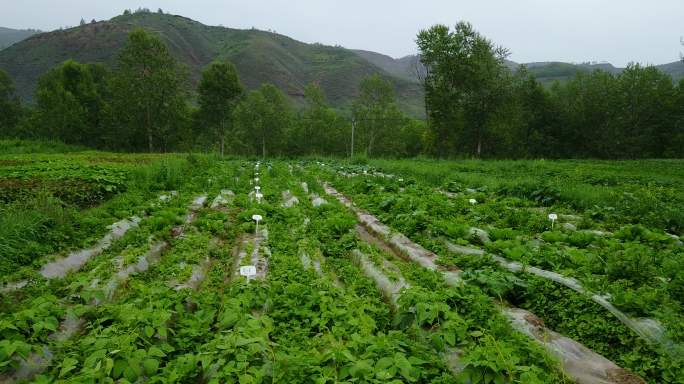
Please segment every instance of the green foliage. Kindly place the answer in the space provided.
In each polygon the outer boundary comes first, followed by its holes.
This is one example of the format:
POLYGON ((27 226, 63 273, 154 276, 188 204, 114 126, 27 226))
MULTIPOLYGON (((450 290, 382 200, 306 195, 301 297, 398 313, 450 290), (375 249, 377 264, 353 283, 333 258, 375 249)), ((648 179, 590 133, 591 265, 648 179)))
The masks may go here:
POLYGON ((240 129, 239 134, 244 140, 246 152, 250 154, 256 154, 266 158, 267 153, 271 155, 282 154, 283 150, 284 135, 292 125, 293 111, 289 101, 281 90, 270 84, 263 84, 258 90, 250 92, 247 96, 237 107, 235 112, 237 123, 240 129))
POLYGON ((432 136, 432 152, 439 156, 446 156, 458 152, 480 156, 485 138, 494 121, 499 108, 503 102, 501 86, 506 75, 504 60, 508 53, 502 48, 498 47, 474 30, 471 24, 459 21, 452 32, 447 26, 437 25, 419 32, 417 40, 422 62, 427 67, 427 76, 425 80, 426 103, 432 136))
POLYGON ((72 60, 68 60, 59 66, 53 69, 41 78, 36 93, 37 106, 33 118, 35 119, 33 135, 60 141, 71 144, 78 144, 94 147, 102 145, 102 140, 105 135, 105 128, 103 123, 106 106, 108 73, 102 65, 80 64, 72 60))
POLYGON ((363 79, 360 85, 360 95, 354 102, 352 108, 352 116, 356 129, 354 141, 357 152, 363 152, 366 156, 381 155, 396 155, 397 151, 404 152, 404 146, 408 143, 401 141, 402 137, 399 133, 408 125, 409 119, 402 114, 397 105, 395 94, 391 82, 378 75, 374 75, 363 79))
MULTIPOLYGON (((476 161, 401 161, 373 160, 363 165, 334 165, 322 174, 340 191, 351 198, 356 206, 377 216, 380 220, 438 255, 437 264, 447 269, 459 268, 462 280, 487 295, 533 311, 550 328, 582 343, 651 382, 676 382, 684 367, 680 347, 684 339, 682 307, 681 244, 678 239, 681 229, 671 228, 670 212, 681 209, 682 199, 666 191, 679 189, 684 176, 677 167, 664 166, 674 161, 610 162, 592 161, 547 162, 543 161, 492 162, 476 161), (574 278, 590 291, 600 295, 629 316, 650 325, 660 341, 650 344, 592 298, 559 285, 555 280, 544 280, 525 272, 528 265, 574 278), (445 237, 449 242, 484 250, 486 254, 467 253, 445 246, 445 237), (504 268, 502 258, 517 262, 524 268, 515 274, 504 268), (470 234, 473 227, 487 230, 489 241, 470 234), (552 211, 559 214, 553 230, 547 217, 552 211), (447 196, 436 189, 446 185, 455 194, 447 196), (472 196, 477 204, 467 203, 472 196)), ((496 380, 512 382, 521 374, 533 382, 546 382, 525 370, 506 366, 507 360, 516 361, 517 356, 482 332, 475 338, 479 341, 462 360, 467 362, 463 375, 467 380, 496 380), (502 354, 512 357, 497 360, 502 354)), ((399 313, 404 322, 419 313, 428 327, 437 309, 426 295, 417 301, 424 304, 399 313)), ((436 288, 423 275, 410 282, 436 288)), ((438 303, 450 302, 443 297, 438 303)))
POLYGON ((31 101, 39 77, 55 65, 68 59, 72 59, 85 63, 93 62, 104 63, 113 69, 118 52, 126 42, 126 37, 133 29, 141 28, 158 33, 170 49, 176 60, 187 65, 193 82, 199 81, 204 67, 213 60, 228 61, 234 63, 246 88, 250 90, 256 89, 263 83, 271 83, 284 90, 294 101, 299 102, 307 84, 318 81, 332 106, 338 109, 347 109, 358 92, 358 85, 362 78, 370 74, 381 73, 389 77, 397 91, 402 111, 415 117, 422 116, 424 112, 421 87, 412 79, 399 78, 388 74, 351 50, 319 44, 307 44, 273 32, 255 29, 236 29, 205 25, 183 16, 166 13, 130 12, 96 23, 43 34, 41 39, 29 39, 0 52, 0 67, 6 70, 15 80, 19 94, 23 100, 31 101), (26 66, 25 62, 32 62, 32 66, 26 66))
POLYGON ((652 67, 642 67, 638 65, 630 65, 625 71, 616 76, 600 71, 596 71, 589 74, 579 74, 572 80, 563 85, 556 85, 551 90, 551 98, 560 119, 551 129, 555 131, 554 136, 558 137, 558 150, 560 156, 584 156, 612 158, 662 157, 674 154, 670 146, 672 139, 681 135, 676 126, 672 124, 672 119, 678 119, 680 112, 675 105, 676 92, 670 77, 652 67))
POLYGON ((225 148, 225 140, 233 130, 232 125, 233 112, 237 103, 243 92, 243 88, 238 77, 237 71, 233 64, 229 62, 213 62, 203 71, 201 80, 198 86, 198 99, 199 105, 198 118, 202 123, 211 127, 213 138, 218 138, 220 142, 220 154, 224 156, 225 148))
POLYGON ((460 22, 452 32, 446 26, 438 25, 417 34, 422 63, 427 67, 425 86, 429 125, 430 152, 441 157, 470 155, 507 158, 538 157, 643 158, 681 156, 682 128, 680 124, 682 109, 671 77, 652 66, 630 65, 617 75, 604 71, 577 71, 573 78, 563 83, 555 83, 547 92, 535 78, 538 67, 517 69, 513 75, 504 67, 505 50, 497 47, 474 30, 470 24, 460 22))
POLYGON ((42 153, 65 153, 85 151, 88 148, 72 145, 68 145, 58 141, 36 140, 6 139, 8 140, 0 140, 0 153, 7 155, 17 154, 42 153))
MULTIPOLYGON (((29 265, 40 257, 92 242, 106 231, 106 226, 124 218, 141 214, 145 200, 157 197, 161 191, 181 190, 192 181, 192 175, 202 175, 206 164, 202 161, 193 164, 185 159, 170 156, 162 159, 153 158, 146 155, 120 155, 97 152, 77 152, 70 155, 35 154, 21 155, 8 155, 0 160, 0 223, 1 253, 3 257, 0 263, 0 275, 5 275, 18 266, 29 265)), ((162 220, 157 228, 163 227, 170 220, 162 220)))
POLYGON ((6 203, 28 199, 42 192, 46 192, 57 197, 70 204, 85 206, 97 203, 113 195, 126 189, 126 171, 119 166, 103 166, 95 164, 82 163, 77 165, 69 161, 40 162, 42 161, 15 161, 9 160, 7 165, 0 168, 0 176, 3 180, 0 184, 0 200, 6 203))
POLYGON ((112 81, 112 124, 114 129, 107 136, 107 142, 116 147, 138 150, 146 149, 151 152, 169 150, 179 135, 183 136, 183 128, 186 116, 186 83, 188 75, 184 68, 177 63, 166 46, 159 37, 142 29, 137 29, 130 33, 126 44, 119 54, 117 65, 112 81))
POLYGON ((5 71, 0 70, 0 137, 7 137, 15 134, 15 126, 17 125, 21 115, 21 106, 18 98, 15 93, 15 89, 12 80, 5 71))
MULTIPOLYGON (((253 162, 200 155, 190 156, 80 152, 67 155, 5 155, 0 158, 0 172, 52 176, 62 174, 87 176, 109 168, 124 174, 123 190, 97 208, 79 209, 45 194, 29 204, 16 202, 0 215, 1 252, 8 255, 2 281, 27 280, 28 286, 0 296, 0 374, 16 373, 21 359, 49 352, 48 367, 30 381, 100 382, 120 381, 179 382, 388 382, 453 383, 457 382, 568 383, 558 361, 547 354, 541 346, 515 330, 499 310, 500 300, 532 310, 551 328, 581 342, 653 383, 675 383, 682 373, 682 359, 647 344, 592 300, 550 282, 505 270, 489 255, 462 255, 446 250, 444 239, 467 245, 471 226, 489 229, 491 239, 481 248, 522 263, 571 275, 587 286, 610 295, 613 303, 631 314, 658 319, 674 343, 682 342, 682 249, 656 225, 626 225, 624 211, 614 210, 607 220, 583 218, 562 197, 543 209, 527 187, 519 197, 508 196, 497 186, 556 175, 560 181, 623 189, 632 184, 603 186, 618 169, 640 184, 652 165, 591 162, 603 170, 584 181, 586 162, 532 162, 512 163, 434 162, 426 169, 414 163, 371 160, 330 167, 309 161, 262 161, 259 178, 265 195, 260 204, 247 196, 253 189, 253 162), (315 208, 308 194, 325 194, 317 180, 327 181, 391 227, 390 236, 401 233, 436 253, 437 270, 428 269, 386 247, 377 247, 356 232, 357 216, 333 198, 315 208), (36 271, 45 261, 68 250, 93 244, 113 221, 135 214, 142 218, 139 225, 64 279, 43 280, 36 271), (355 248, 368 253, 370 262, 391 280, 406 282, 395 302, 384 301, 375 284, 352 259, 355 248), (250 253, 259 248, 267 266, 266 278, 248 281, 236 274, 240 250, 250 253), (198 195, 207 193, 210 201, 224 187, 236 192, 228 205, 214 209, 206 206, 189 216, 187 205, 198 195), (547 210, 558 212, 582 229, 548 228, 547 210), (253 246, 253 213, 263 214, 268 235, 260 238, 260 248, 253 246), (126 275, 160 239, 166 244, 161 256, 146 258, 147 266, 126 275), (464 284, 446 283, 441 272, 458 268, 464 284), (290 208, 281 205, 281 191, 288 190, 301 201, 290 208), (447 184, 464 195, 447 196, 433 189, 447 184), (157 195, 172 187, 179 193, 164 203, 157 195), (613 235, 583 234, 584 228, 611 230, 613 235), (391 176, 372 167, 379 162, 396 173, 391 176), (70 336, 68 319, 83 320, 70 336), (478 203, 471 206, 468 197, 474 195, 478 203)), ((677 186, 681 177, 674 166, 660 183, 677 186)), ((245 257, 239 266, 253 262, 245 257)))
POLYGON ((305 155, 309 154, 325 156, 333 155, 344 156, 349 153, 349 147, 351 128, 349 122, 345 119, 335 110, 329 106, 322 88, 317 83, 311 83, 305 89, 304 94, 306 105, 297 118, 287 138, 287 155, 305 155))
MULTIPOLYGON (((680 157, 684 139, 683 85, 674 86, 671 77, 652 66, 631 65, 621 71, 601 71, 585 65, 571 80, 545 88, 534 76, 546 66, 535 65, 509 70, 505 58, 508 52, 481 35, 469 23, 459 22, 453 30, 440 24, 418 33, 422 64, 418 67, 425 90, 427 121, 414 120, 405 115, 406 100, 421 96, 403 81, 378 71, 361 57, 377 59, 373 56, 319 45, 307 46, 269 32, 208 29, 190 20, 142 9, 111 20, 114 45, 122 47, 111 73, 103 65, 79 64, 70 60, 42 75, 36 94, 37 108, 31 112, 23 111, 14 96, 13 87, 6 75, 0 82, 0 100, 4 100, 1 136, 55 139, 91 147, 140 151, 215 150, 224 155, 227 140, 233 154, 288 156, 346 156, 353 151, 368 157, 412 157, 422 155, 445 157, 536 158, 540 157, 559 158, 577 157, 610 158, 680 157), (198 109, 189 109, 188 80, 198 81, 198 109), (219 51, 221 60, 208 65, 200 78, 198 64, 208 62, 219 51), (238 103, 242 90, 238 70, 248 89, 258 88, 238 103), (168 31, 157 35, 143 30, 168 31), (293 95, 305 96, 290 103, 293 95), (274 81, 264 81, 263 75, 274 81)), ((64 34, 67 40, 99 25, 84 25, 64 34)))

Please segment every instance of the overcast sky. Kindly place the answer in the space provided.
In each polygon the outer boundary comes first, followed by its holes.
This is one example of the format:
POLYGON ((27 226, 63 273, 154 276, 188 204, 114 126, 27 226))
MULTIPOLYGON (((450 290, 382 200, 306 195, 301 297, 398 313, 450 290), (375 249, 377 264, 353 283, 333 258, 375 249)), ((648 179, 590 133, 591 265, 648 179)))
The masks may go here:
POLYGON ((160 7, 165 11, 186 16, 206 24, 240 28, 270 29, 305 42, 316 42, 375 51, 398 57, 416 52, 415 37, 418 31, 436 23, 453 25, 460 20, 470 21, 483 34, 511 51, 511 59, 518 62, 545 61, 606 61, 622 66, 631 61, 659 64, 675 61, 682 50, 679 40, 684 33, 684 0, 419 0, 148 0, 0 0, 0 26, 49 30, 64 26, 77 25, 80 19, 108 19, 128 8, 147 7, 154 10, 160 7))

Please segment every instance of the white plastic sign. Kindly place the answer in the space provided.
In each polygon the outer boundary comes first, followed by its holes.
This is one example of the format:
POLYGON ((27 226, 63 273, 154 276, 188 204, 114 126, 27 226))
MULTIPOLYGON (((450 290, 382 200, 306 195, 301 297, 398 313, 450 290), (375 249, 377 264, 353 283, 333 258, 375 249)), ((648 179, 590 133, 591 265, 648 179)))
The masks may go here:
POLYGON ((247 265, 249 266, 244 266, 240 267, 240 275, 249 278, 255 276, 256 276, 256 267, 252 265, 247 265))
MULTIPOLYGON (((252 219, 256 222, 255 235, 256 237, 258 234, 258 229, 259 223, 262 219, 262 216, 257 214, 256 214, 252 216, 252 219)), ((260 199, 259 194, 257 194, 257 199, 261 200, 260 199)))

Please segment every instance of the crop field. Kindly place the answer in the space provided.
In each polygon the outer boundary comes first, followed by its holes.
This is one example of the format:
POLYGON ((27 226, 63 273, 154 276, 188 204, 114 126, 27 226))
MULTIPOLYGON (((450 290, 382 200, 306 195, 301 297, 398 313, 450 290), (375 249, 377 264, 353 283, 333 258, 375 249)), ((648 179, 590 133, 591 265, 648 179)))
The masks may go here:
POLYGON ((684 161, 499 161, 373 160, 353 162, 326 159, 257 161, 204 155, 108 153, 76 150, 68 153, 5 153, 0 158, 0 382, 135 383, 684 383, 684 161))

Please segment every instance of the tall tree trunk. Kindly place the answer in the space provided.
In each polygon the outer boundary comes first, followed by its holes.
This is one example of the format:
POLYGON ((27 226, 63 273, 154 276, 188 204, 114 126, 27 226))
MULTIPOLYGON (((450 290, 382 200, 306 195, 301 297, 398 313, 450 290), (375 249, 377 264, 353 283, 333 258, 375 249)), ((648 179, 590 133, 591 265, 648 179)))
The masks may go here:
POLYGON ((487 103, 483 100, 480 105, 480 116, 477 120, 477 157, 479 158, 481 157, 482 143, 483 130, 485 125, 486 119, 486 109, 487 103))
POLYGON ((479 125, 478 127, 477 134, 477 156, 479 159, 481 155, 482 141, 482 129, 479 125))
POLYGON ((265 159, 266 148, 265 143, 265 136, 262 136, 262 159, 265 159))
POLYGON ((374 117, 372 121, 371 119, 371 127, 368 144, 367 151, 367 156, 371 158, 372 149, 374 140, 375 132, 375 122, 374 117))
POLYGON ((224 155, 225 143, 225 124, 222 120, 221 124, 220 141, 220 154, 223 158, 224 155))
POLYGON ((147 127, 148 145, 148 149, 150 153, 153 152, 153 140, 152 136, 151 117, 150 113, 151 115, 149 104, 146 111, 147 113, 147 127))

